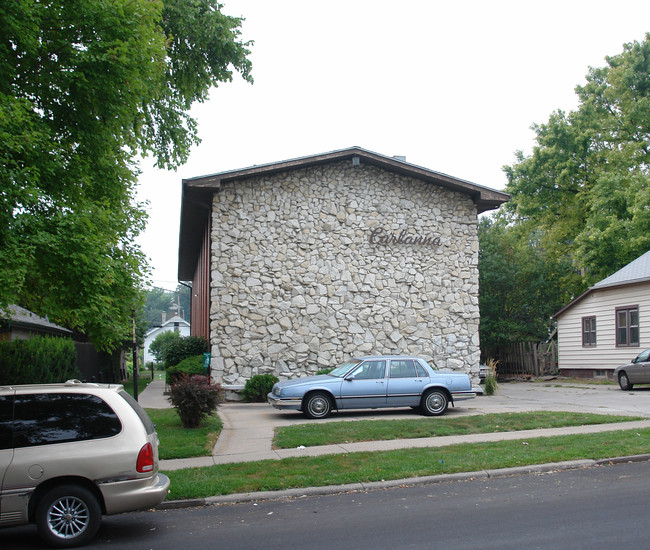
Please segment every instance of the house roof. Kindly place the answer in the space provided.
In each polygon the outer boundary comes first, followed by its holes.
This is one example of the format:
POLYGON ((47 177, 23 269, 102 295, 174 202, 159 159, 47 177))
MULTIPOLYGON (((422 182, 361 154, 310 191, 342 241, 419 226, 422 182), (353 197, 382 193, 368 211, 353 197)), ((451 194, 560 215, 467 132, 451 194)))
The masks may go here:
POLYGON ((633 283, 637 283, 650 280, 650 250, 612 275, 594 285, 592 288, 596 289, 633 283))
POLYGON ((158 326, 154 326, 153 328, 149 329, 145 335, 147 337, 152 334, 168 326, 173 326, 177 323, 188 327, 191 326, 189 322, 183 318, 177 315, 175 315, 158 326))
POLYGON ((41 317, 30 311, 18 305, 8 305, 5 311, 0 311, 0 318, 5 319, 10 322, 11 326, 15 327, 39 330, 39 331, 44 332, 72 335, 72 331, 64 327, 51 323, 48 319, 41 317))
POLYGON ((555 314, 553 317, 556 318, 577 303, 593 292, 599 290, 641 283, 650 281, 650 250, 610 276, 598 282, 555 314))
POLYGON ((401 158, 384 156, 358 147, 351 148, 315 155, 187 179, 183 180, 180 230, 178 275, 179 280, 190 281, 193 277, 204 231, 210 214, 212 194, 224 183, 260 176, 265 176, 285 171, 348 160, 374 166, 406 176, 416 178, 456 191, 470 195, 476 204, 477 214, 497 208, 511 198, 508 194, 409 163, 401 158))

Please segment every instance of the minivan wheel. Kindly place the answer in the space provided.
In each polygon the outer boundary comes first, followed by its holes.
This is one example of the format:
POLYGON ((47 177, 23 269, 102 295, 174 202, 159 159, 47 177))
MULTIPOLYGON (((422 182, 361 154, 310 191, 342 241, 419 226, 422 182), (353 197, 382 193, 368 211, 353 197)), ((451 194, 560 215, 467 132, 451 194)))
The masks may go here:
POLYGON ((54 488, 47 492, 40 501, 36 510, 36 524, 40 536, 48 545, 59 548, 66 548, 85 544, 93 538, 100 526, 102 513, 101 508, 95 496, 88 490, 80 486, 72 485, 63 485, 54 488))

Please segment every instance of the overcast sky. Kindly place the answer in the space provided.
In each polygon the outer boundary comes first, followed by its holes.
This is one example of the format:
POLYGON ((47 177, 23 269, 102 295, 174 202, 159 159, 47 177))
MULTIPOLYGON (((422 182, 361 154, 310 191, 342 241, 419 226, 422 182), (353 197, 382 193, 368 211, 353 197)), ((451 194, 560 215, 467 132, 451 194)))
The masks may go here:
POLYGON ((605 57, 622 53, 624 43, 643 40, 650 27, 650 2, 643 0, 484 1, 386 0, 223 0, 225 14, 245 17, 242 27, 243 40, 252 40, 253 86, 238 77, 214 90, 209 100, 191 111, 198 121, 202 144, 194 149, 187 164, 175 172, 155 170, 149 162, 142 162, 138 199, 148 201, 149 225, 139 241, 153 268, 152 285, 172 289, 176 288, 181 187, 182 179, 358 146, 387 156, 402 155, 411 163, 495 189, 503 189, 507 181, 501 167, 513 163, 516 150, 530 151, 535 142, 531 124, 545 122, 554 110, 570 111, 577 107, 575 85, 583 84, 589 67, 605 66, 605 57))

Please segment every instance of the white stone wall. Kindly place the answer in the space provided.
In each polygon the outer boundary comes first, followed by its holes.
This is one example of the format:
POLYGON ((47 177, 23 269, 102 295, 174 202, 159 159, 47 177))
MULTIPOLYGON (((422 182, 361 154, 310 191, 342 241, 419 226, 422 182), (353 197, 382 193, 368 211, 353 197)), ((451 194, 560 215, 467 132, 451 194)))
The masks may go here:
POLYGON ((364 165, 354 167, 350 161, 291 171, 269 177, 224 184, 214 195, 212 220, 211 325, 212 370, 217 380, 225 384, 242 384, 253 375, 271 372, 282 379, 313 373, 324 367, 332 367, 354 356, 374 354, 414 354, 426 358, 435 368, 469 372, 477 381, 479 358, 478 247, 476 207, 468 195, 364 165), (417 236, 428 239, 424 244, 412 244, 417 236))

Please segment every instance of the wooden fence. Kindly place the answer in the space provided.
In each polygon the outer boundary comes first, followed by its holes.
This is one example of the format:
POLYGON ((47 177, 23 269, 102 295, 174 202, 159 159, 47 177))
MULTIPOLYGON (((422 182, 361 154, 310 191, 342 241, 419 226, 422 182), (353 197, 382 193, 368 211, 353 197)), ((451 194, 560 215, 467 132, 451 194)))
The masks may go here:
POLYGON ((482 351, 482 362, 486 363, 490 359, 498 360, 497 371, 498 377, 526 376, 533 376, 537 377, 556 374, 558 369, 557 344, 555 340, 543 342, 522 342, 504 346, 490 348, 482 351))

